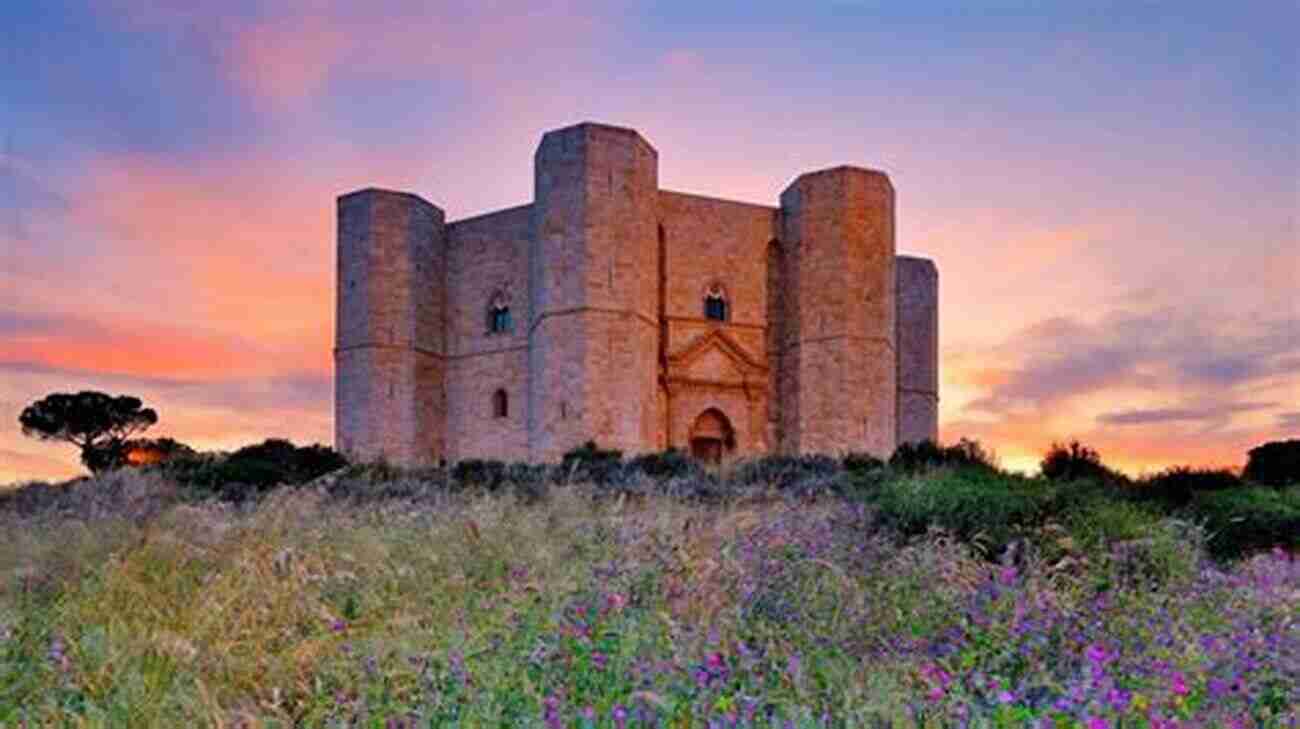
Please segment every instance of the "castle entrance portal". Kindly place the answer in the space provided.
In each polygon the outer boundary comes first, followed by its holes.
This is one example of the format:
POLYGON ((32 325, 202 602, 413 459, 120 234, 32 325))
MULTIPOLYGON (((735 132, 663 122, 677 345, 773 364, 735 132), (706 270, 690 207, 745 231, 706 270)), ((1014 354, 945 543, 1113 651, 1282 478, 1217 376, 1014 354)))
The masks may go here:
POLYGON ((708 463, 720 463, 726 454, 735 448, 734 432, 729 420, 722 412, 714 408, 710 408, 699 415, 690 431, 690 441, 692 457, 708 463))

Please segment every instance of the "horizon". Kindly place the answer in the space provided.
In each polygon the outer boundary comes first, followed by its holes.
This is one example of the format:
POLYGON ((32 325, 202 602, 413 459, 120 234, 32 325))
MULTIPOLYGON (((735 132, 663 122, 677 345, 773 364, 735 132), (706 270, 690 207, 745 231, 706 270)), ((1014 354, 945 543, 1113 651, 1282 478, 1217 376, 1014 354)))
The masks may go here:
POLYGON ((1099 451, 1105 464, 1134 476, 1174 466, 1241 468, 1250 447, 1300 436, 1300 250, 1295 236, 1300 162, 1300 68, 1293 44, 1300 11, 1294 3, 1263 2, 1235 10, 1212 4, 1035 8, 996 2, 977 12, 944 2, 885 8, 869 2, 826 2, 793 15, 777 4, 716 9, 676 3, 651 10, 572 2, 544 14, 513 3, 486 11, 471 2, 428 7, 390 1, 364 13, 321 2, 265 9, 241 1, 216 10, 160 8, 129 0, 3 8, 10 62, 0 68, 0 223, 0 485, 82 474, 74 447, 23 437, 17 413, 46 394, 91 389, 141 397, 160 417, 144 437, 171 437, 200 449, 227 450, 273 437, 333 444, 334 198, 371 185, 417 193, 456 220, 532 201, 532 154, 543 132, 585 119, 635 128, 660 152, 660 188, 768 205, 802 172, 846 163, 885 170, 896 188, 898 253, 933 258, 940 270, 940 439, 977 439, 1010 470, 1032 473, 1051 444, 1076 439, 1099 451))

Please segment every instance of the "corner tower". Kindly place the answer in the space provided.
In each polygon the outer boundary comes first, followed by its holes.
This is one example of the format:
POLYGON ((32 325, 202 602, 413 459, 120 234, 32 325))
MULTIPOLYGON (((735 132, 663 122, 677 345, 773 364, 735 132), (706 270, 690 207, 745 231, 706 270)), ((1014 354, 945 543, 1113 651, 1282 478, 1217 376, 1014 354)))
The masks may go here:
POLYGON ((897 333, 896 342, 898 352, 897 439, 899 444, 920 442, 925 440, 938 441, 938 270, 932 260, 910 256, 899 256, 896 260, 897 333))
POLYGON ((567 450, 592 438, 603 446, 635 452, 651 449, 657 435, 658 317, 657 152, 633 129, 585 123, 545 133, 536 153, 532 248, 530 252, 529 423, 531 456, 535 460, 554 460, 567 450))
POLYGON ((435 464, 445 453, 445 224, 444 211, 417 196, 407 193, 367 188, 337 198, 337 297, 335 365, 335 440, 338 450, 353 460, 386 459, 408 465, 435 464))
POLYGON ((784 312, 779 355, 782 451, 811 453, 863 451, 887 458, 896 446, 896 400, 894 187, 883 172, 851 167, 838 167, 799 176, 781 195, 781 234, 783 246, 784 312))

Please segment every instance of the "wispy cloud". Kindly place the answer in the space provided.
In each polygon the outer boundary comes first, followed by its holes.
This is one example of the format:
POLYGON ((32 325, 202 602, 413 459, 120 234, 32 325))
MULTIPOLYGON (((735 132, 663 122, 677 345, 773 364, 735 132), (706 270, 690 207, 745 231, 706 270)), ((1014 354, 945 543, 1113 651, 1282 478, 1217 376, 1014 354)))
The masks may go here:
POLYGON ((1232 414, 1272 409, 1278 406, 1277 402, 1255 403, 1234 403, 1230 402, 1207 407, 1193 408, 1170 408, 1136 409, 1107 413, 1097 416, 1096 421, 1101 424, 1110 425, 1142 425, 1156 423, 1183 422, 1226 421, 1232 414))
POLYGON ((995 348, 1022 360, 982 397, 969 404, 968 410, 998 413, 1016 409, 1047 407, 1060 400, 1093 393, 1106 388, 1160 389, 1236 387, 1272 378, 1297 376, 1293 364, 1300 353, 1300 340, 1293 334, 1300 330, 1300 320, 1288 318, 1221 317, 1211 325, 1200 316, 1172 309, 1147 312, 1115 311, 1092 323, 1069 317, 1054 318, 1028 326, 995 348))

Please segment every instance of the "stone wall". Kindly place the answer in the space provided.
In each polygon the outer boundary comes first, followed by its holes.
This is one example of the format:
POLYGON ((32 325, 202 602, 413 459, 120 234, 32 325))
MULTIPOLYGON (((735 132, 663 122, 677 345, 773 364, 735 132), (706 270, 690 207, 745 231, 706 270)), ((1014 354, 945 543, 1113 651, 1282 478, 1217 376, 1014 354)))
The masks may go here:
POLYGON ((337 198, 338 248, 336 332, 336 441, 341 453, 364 461, 384 458, 403 463, 426 464, 438 461, 445 452, 445 317, 445 216, 440 209, 415 195, 370 188, 337 198))
POLYGON ((782 195, 782 240, 785 246, 783 279, 790 283, 784 304, 782 368, 782 431, 793 451, 828 453, 862 450, 885 458, 894 451, 896 436, 895 288, 894 195, 890 181, 883 173, 852 167, 839 167, 800 176, 782 195))
POLYGON ((898 443, 938 440, 938 272, 934 263, 927 259, 900 255, 896 260, 897 300, 898 393, 897 408, 898 443))
POLYGON ((455 222, 447 227, 448 293, 447 309, 448 333, 448 459, 453 461, 471 457, 516 460, 528 460, 528 323, 531 317, 529 295, 529 263, 532 209, 530 204, 455 222), (489 308, 498 296, 509 304, 512 326, 509 332, 489 332, 489 308), (495 416, 491 398, 500 389, 507 394, 508 414, 503 418, 495 416))
POLYGON ((530 278, 534 317, 529 345, 531 458, 553 461, 567 450, 595 437, 606 446, 633 452, 653 449, 661 415, 658 411, 658 327, 657 152, 633 130, 594 124, 581 124, 545 134, 535 156, 535 193, 530 278))
POLYGON ((892 452, 895 443, 937 436, 937 271, 928 260, 894 256, 894 191, 884 173, 844 166, 800 176, 782 195, 779 208, 658 189, 658 154, 635 130, 588 123, 548 132, 536 150, 534 203, 445 224, 441 210, 412 194, 369 189, 339 197, 336 363, 336 443, 349 457, 419 463, 472 458, 551 460, 589 439, 629 453, 689 445, 690 429, 704 411, 716 408, 732 426, 735 457, 772 452, 892 452), (717 323, 704 317, 704 294, 716 285, 726 293, 728 321, 717 323), (489 333, 488 309, 497 295, 510 304, 512 331, 489 333), (496 417, 492 397, 499 389, 508 395, 508 415, 496 417))
MULTIPOLYGON (((659 215, 665 241, 664 328, 666 357, 670 360, 716 330, 723 332, 743 349, 744 357, 764 365, 768 364, 769 278, 767 250, 777 233, 777 208, 669 191, 659 191, 659 215), (704 317, 705 293, 717 285, 726 293, 728 320, 720 323, 704 317)), ((668 371, 669 378, 686 378, 695 383, 713 382, 689 387, 680 383, 668 389, 668 445, 689 450, 689 427, 706 408, 717 408, 731 421, 737 435, 735 451, 729 456, 750 456, 767 452, 771 446, 767 423, 770 381, 765 374, 758 382, 735 378, 735 364, 719 353, 712 372, 693 368, 685 372, 668 371)))

